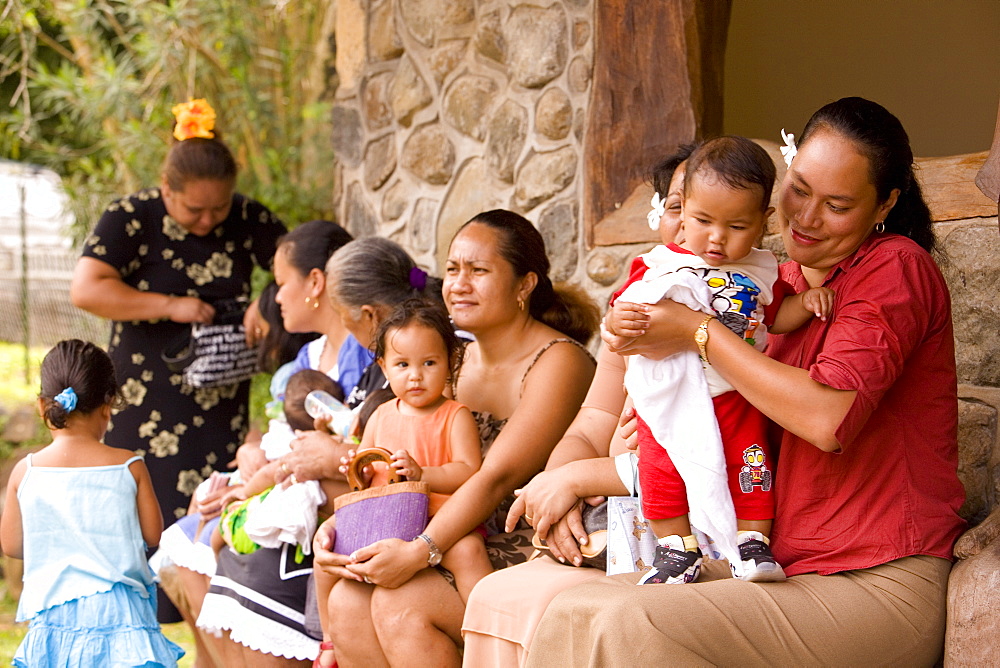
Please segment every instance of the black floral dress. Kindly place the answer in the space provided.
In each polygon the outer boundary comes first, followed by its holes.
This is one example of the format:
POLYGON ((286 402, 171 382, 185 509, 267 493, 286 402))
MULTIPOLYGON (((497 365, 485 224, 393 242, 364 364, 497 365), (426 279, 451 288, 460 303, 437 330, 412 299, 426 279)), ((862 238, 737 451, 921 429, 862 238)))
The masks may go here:
MULTIPOLYGON (((224 470, 247 432, 249 382, 214 388, 194 388, 182 383, 180 374, 169 371, 160 356, 165 346, 189 329, 189 325, 164 321, 113 321, 109 347, 126 405, 114 415, 105 443, 144 455, 167 527, 185 513, 193 490, 215 469, 224 470)), ((187 233, 166 211, 158 188, 144 190, 110 204, 85 243, 83 254, 115 267, 126 284, 139 290, 178 296, 193 296, 209 303, 249 296, 251 271, 255 263, 269 268, 278 238, 286 229, 265 206, 236 193, 228 217, 204 238, 187 233)))

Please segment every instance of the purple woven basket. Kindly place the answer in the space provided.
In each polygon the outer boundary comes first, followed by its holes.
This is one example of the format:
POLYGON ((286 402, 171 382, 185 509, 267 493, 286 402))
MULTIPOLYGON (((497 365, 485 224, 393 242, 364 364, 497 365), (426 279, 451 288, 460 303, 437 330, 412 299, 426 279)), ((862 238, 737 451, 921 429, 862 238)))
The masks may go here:
POLYGON ((357 473, 366 465, 374 461, 389 462, 390 452, 380 448, 372 448, 358 452, 349 468, 348 477, 351 487, 356 490, 337 497, 334 502, 335 514, 335 527, 334 552, 346 555, 377 541, 388 538, 397 538, 408 541, 413 539, 425 529, 428 520, 429 488, 427 482, 391 482, 384 486, 362 489, 357 473))

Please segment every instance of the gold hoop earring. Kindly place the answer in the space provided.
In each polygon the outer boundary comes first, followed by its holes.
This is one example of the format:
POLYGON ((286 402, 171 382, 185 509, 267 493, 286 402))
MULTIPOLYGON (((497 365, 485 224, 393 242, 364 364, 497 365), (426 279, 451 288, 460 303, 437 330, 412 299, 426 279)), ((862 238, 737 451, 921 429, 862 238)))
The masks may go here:
POLYGON ((517 302, 520 311, 524 311, 525 306, 524 302, 522 298, 518 298, 517 302))
POLYGON ((885 226, 884 221, 878 221, 875 226, 874 231, 879 234, 886 232, 885 231, 885 226))

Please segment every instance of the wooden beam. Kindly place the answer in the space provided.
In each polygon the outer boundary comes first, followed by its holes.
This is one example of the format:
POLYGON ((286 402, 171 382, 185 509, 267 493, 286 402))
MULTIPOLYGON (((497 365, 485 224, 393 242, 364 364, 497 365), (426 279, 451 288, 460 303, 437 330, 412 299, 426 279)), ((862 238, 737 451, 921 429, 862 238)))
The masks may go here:
POLYGON ((981 192, 975 182, 976 174, 986 161, 989 152, 985 152, 947 157, 925 158, 916 158, 916 174, 934 221, 941 222, 979 217, 992 217, 997 215, 997 205, 981 192))

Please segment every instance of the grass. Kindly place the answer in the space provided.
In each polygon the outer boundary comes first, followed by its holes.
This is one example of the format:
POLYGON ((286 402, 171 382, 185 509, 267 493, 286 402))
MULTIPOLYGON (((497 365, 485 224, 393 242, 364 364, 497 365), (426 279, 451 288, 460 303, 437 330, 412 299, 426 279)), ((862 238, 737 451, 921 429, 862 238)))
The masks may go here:
MULTIPOLYGON (((26 356, 24 347, 19 344, 0 342, 0 376, 3 380, 0 384, 0 435, 14 411, 28 406, 33 410, 40 384, 39 373, 41 361, 48 349, 43 348, 29 348, 26 356)), ((42 428, 39 419, 35 437, 24 443, 11 443, 0 438, 0 461, 5 460, 18 445, 35 445, 47 443, 49 439, 49 433, 42 428)))
POLYGON ((25 373, 25 348, 19 344, 0 342, 0 376, 4 381, 0 386, 0 406, 13 406, 33 402, 37 395, 39 383, 39 370, 42 358, 48 350, 43 348, 29 348, 27 352, 28 374, 25 373))

